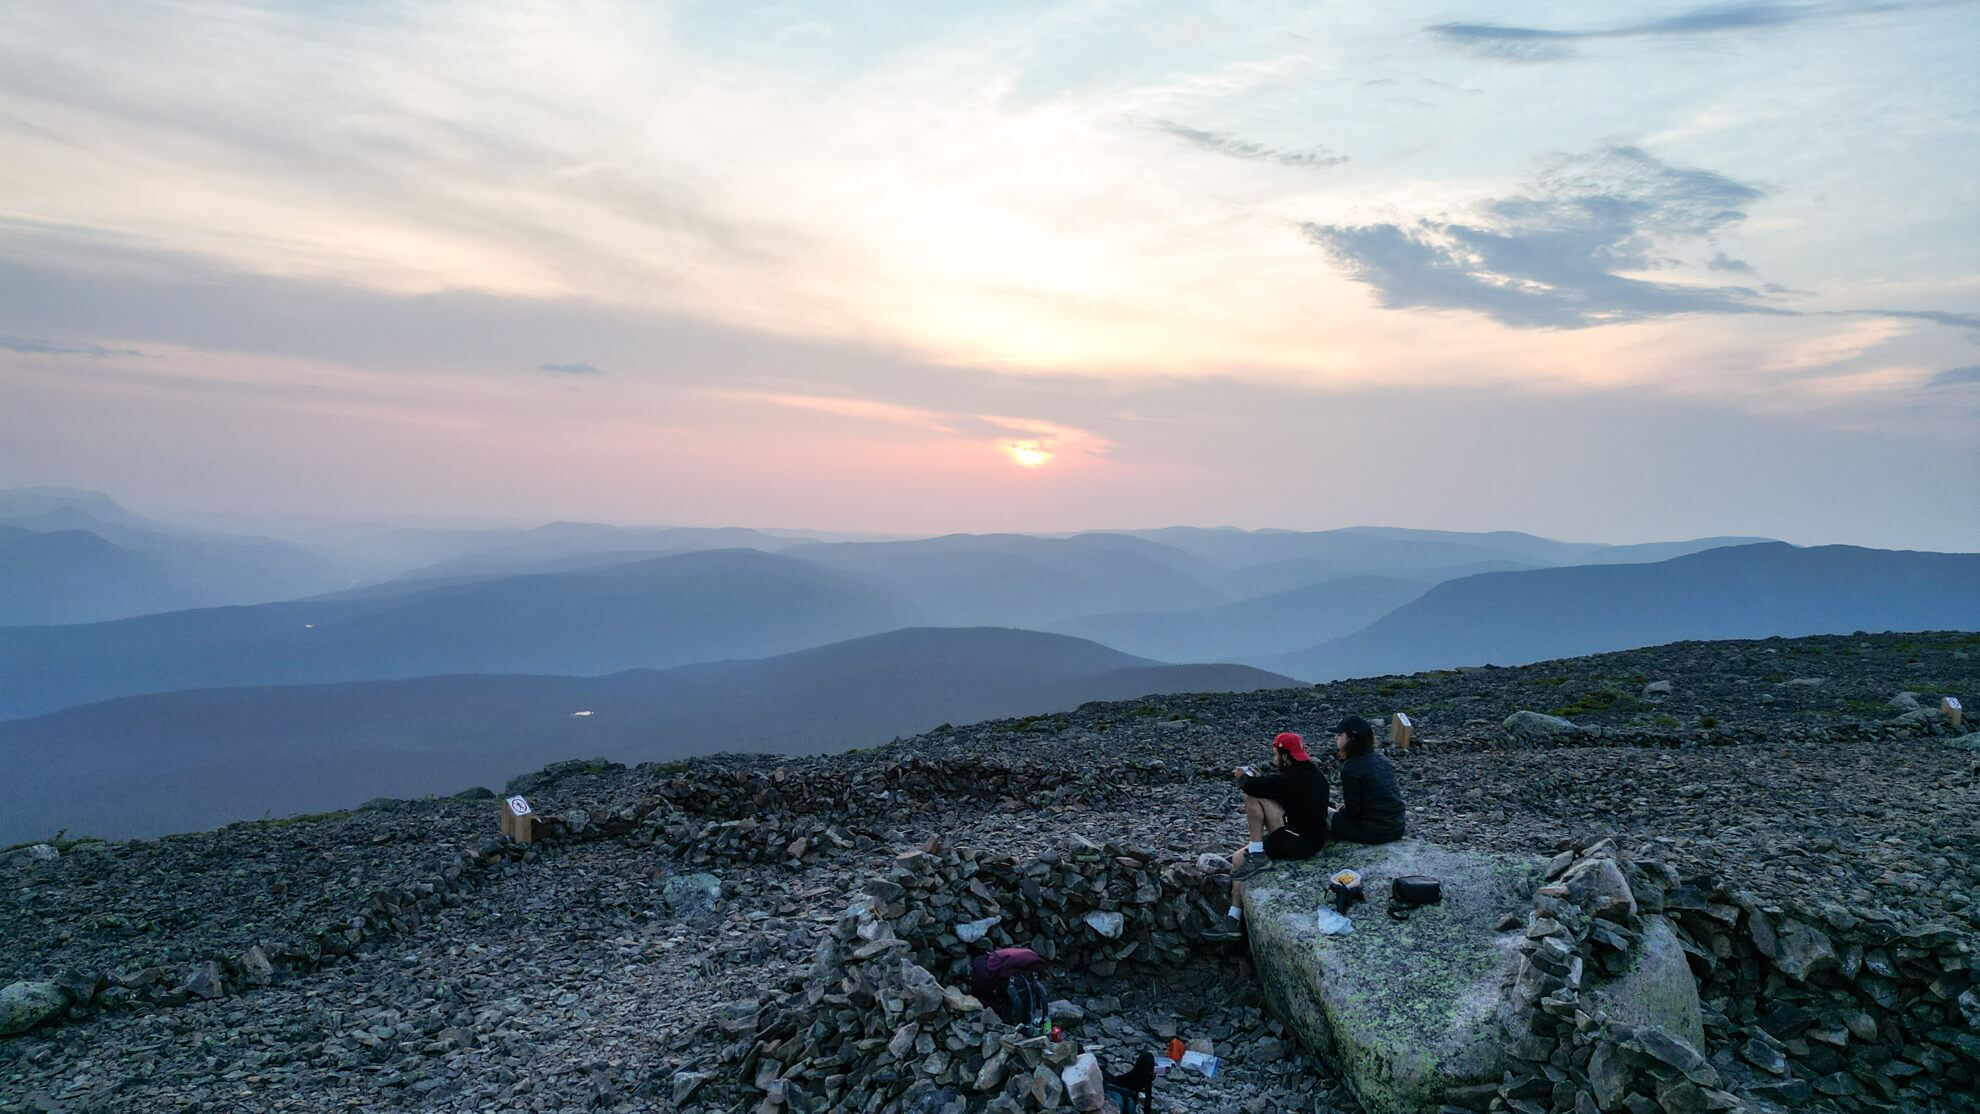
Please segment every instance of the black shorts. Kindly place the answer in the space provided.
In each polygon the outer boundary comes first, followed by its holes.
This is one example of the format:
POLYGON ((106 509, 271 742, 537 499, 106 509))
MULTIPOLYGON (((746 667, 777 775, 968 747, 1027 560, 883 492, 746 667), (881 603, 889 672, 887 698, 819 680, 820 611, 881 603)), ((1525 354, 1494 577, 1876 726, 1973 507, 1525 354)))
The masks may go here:
POLYGON ((1266 834, 1263 843, 1267 856, 1273 860, 1293 861, 1309 859, 1318 853, 1321 844, 1289 828, 1282 826, 1266 834))

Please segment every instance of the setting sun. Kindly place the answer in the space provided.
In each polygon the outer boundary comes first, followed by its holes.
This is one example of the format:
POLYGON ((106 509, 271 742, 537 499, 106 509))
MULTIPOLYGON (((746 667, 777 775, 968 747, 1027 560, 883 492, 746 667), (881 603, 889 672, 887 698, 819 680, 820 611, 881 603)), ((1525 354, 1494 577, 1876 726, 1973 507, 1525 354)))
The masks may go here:
POLYGON ((1053 454, 1045 449, 1036 441, 1005 442, 1003 448, 1018 465, 1028 468, 1037 468, 1052 460, 1053 454))

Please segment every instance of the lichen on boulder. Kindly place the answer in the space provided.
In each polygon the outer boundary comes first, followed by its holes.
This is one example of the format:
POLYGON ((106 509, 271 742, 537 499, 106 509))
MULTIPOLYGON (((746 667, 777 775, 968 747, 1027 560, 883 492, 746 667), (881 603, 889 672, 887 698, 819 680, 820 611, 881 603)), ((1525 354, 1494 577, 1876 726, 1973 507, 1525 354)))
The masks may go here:
MULTIPOLYGON (((1608 841, 1549 865, 1539 857, 1454 850, 1409 840, 1376 847, 1336 844, 1308 863, 1281 863, 1252 883, 1245 896, 1251 946, 1268 999, 1303 1040, 1344 1077, 1370 1114, 1433 1112, 1456 1098, 1466 1105, 1493 1092, 1511 1101, 1562 1084, 1578 1092, 1616 1092, 1639 1081, 1638 1057, 1611 1049, 1602 1062, 1560 1058, 1569 1041, 1589 1044, 1591 1033, 1612 1034, 1619 1047, 1648 1033, 1691 1049, 1705 1044, 1697 987, 1677 933, 1663 916, 1644 914, 1608 841), (1360 872, 1368 899, 1347 936, 1318 934, 1315 912, 1326 901, 1328 878, 1343 867, 1360 872), (1392 879, 1403 874, 1427 874, 1442 881, 1444 900, 1398 920, 1382 915, 1392 879), (1550 1082, 1546 1069, 1566 1062, 1589 1065, 1550 1082)), ((1718 1086, 1716 1075, 1698 1085, 1718 1086)))
POLYGON ((1252 951, 1267 995, 1280 1016, 1349 1083, 1370 1114, 1435 1110, 1450 1088, 1497 1081, 1512 1056, 1514 1039, 1507 1024, 1519 1005, 1507 990, 1520 962, 1521 933, 1495 927, 1511 913, 1523 913, 1540 881, 1545 861, 1535 857, 1452 850, 1413 840, 1377 846, 1332 843, 1313 861, 1280 863, 1247 884, 1244 900, 1252 951), (1360 872, 1369 903, 1350 910, 1355 930, 1340 937, 1319 934, 1315 913, 1327 901, 1326 880, 1342 867, 1360 872), (1392 879, 1405 874, 1428 874, 1443 882, 1443 901, 1397 922, 1382 913, 1392 879))

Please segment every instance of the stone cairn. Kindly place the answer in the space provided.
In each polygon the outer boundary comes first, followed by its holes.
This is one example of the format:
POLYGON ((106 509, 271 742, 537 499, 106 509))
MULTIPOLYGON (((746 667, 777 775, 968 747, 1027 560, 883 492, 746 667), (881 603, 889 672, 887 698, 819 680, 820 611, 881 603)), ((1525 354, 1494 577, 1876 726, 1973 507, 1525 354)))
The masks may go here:
POLYGON ((1569 1111, 1579 1114, 1625 1110, 1633 1114, 1691 1114, 1741 1108, 1702 1053, 1682 1036, 1653 1025, 1634 1026, 1609 1018, 1592 993, 1597 979, 1619 977, 1629 970, 1646 930, 1646 910, 1638 904, 1630 879, 1648 879, 1649 871, 1624 859, 1610 840, 1563 851, 1548 864, 1528 917, 1509 913, 1501 928, 1526 925, 1512 991, 1520 1007, 1505 1019, 1517 1064, 1499 1082, 1457 1088, 1446 1094, 1446 1110, 1509 1110, 1521 1114, 1569 1111))

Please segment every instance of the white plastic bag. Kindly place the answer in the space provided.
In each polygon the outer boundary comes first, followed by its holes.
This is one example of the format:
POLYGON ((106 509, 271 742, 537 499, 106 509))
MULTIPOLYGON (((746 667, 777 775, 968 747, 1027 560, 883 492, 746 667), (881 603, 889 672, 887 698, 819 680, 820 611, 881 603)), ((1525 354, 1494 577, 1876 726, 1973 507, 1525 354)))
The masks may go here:
POLYGON ((1320 933, 1328 935, 1344 935, 1352 932, 1352 923, 1349 918, 1332 909, 1323 906, 1317 912, 1316 916, 1320 933))
POLYGON ((1220 1060, 1213 1055, 1192 1051, 1186 1051, 1180 1062, 1181 1066, 1193 1068, 1207 1077, 1214 1077, 1219 1069, 1220 1060))

